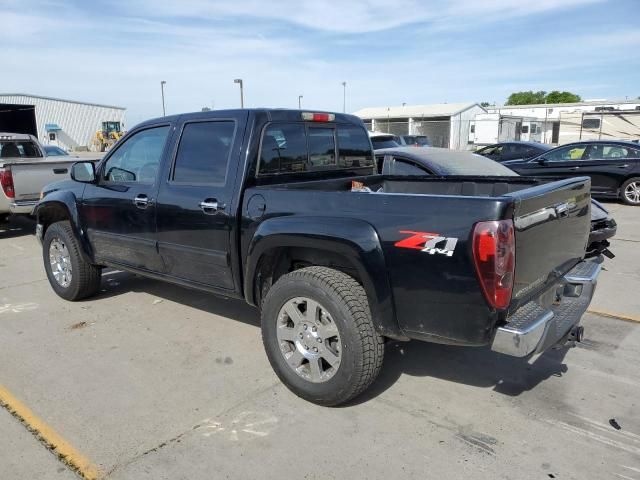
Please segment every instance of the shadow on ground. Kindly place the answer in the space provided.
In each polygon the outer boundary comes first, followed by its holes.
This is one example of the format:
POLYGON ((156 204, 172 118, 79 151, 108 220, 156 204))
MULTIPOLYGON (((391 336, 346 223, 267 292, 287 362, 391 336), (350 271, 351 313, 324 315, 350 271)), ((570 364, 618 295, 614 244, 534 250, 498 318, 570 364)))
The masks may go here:
POLYGON ((12 217, 8 222, 0 222, 0 240, 20 237, 35 234, 35 222, 29 218, 25 217, 12 217))
MULTIPOLYGON (((510 396, 516 396, 531 389, 551 376, 561 376, 568 370, 563 361, 567 349, 551 350, 538 357, 532 362, 495 353, 486 348, 455 347, 414 341, 410 342, 389 342, 386 347, 384 366, 379 377, 364 395, 357 398, 355 403, 362 403, 377 396, 394 385, 400 376, 431 377, 483 388, 492 387, 496 392, 510 396)), ((130 291, 143 292, 190 307, 243 322, 260 328, 259 311, 240 300, 224 298, 123 272, 110 270, 104 273, 101 298, 120 295, 130 291)))

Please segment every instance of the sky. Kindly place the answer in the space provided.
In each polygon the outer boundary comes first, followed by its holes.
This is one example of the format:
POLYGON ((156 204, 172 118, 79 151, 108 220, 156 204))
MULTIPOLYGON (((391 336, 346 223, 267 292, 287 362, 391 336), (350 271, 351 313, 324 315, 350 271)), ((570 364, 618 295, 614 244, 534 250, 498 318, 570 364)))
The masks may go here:
POLYGON ((304 109, 341 111, 343 106, 342 82, 346 82, 346 108, 351 112, 365 107, 453 102, 504 102, 511 92, 523 90, 569 90, 587 99, 604 98, 619 99, 640 97, 640 0, 253 0, 140 0, 114 1, 0 0, 0 93, 26 93, 127 107, 127 124, 162 115, 160 80, 165 80, 166 114, 239 106, 239 89, 234 78, 244 79, 245 107, 297 107, 299 94, 304 109))

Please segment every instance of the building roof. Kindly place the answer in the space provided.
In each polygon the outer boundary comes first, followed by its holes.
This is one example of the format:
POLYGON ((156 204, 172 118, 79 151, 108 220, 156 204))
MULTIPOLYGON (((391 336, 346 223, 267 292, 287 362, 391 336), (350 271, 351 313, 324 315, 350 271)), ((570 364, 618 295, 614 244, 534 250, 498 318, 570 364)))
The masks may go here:
POLYGON ((445 103, 443 104, 419 105, 411 105, 388 107, 372 107, 361 109, 352 114, 364 119, 408 118, 417 118, 440 117, 452 116, 479 105, 476 103, 445 103))
POLYGON ((509 105, 495 106, 493 105, 486 108, 489 110, 512 109, 550 108, 568 107, 587 106, 600 106, 615 105, 636 104, 640 104, 640 99, 636 99, 634 100, 594 100, 570 103, 559 103, 520 105, 509 105))
POLYGON ((21 93, 0 93, 0 99, 3 97, 14 97, 18 96, 48 100, 55 101, 85 105, 122 110, 126 110, 126 108, 124 107, 109 105, 93 103, 64 99, 37 95, 21 93))

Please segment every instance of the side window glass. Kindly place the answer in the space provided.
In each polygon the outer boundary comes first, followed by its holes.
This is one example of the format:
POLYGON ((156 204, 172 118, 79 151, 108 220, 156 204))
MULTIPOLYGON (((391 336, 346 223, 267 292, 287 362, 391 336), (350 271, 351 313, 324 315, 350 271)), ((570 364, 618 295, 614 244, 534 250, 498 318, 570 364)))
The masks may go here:
POLYGON ((544 156, 548 161, 553 162, 563 162, 567 161, 580 160, 582 157, 587 146, 579 145, 581 146, 570 145, 568 146, 559 148, 552 151, 546 153, 544 156))
POLYGON ((262 139, 261 154, 259 172, 261 174, 290 173, 301 172, 307 170, 307 155, 306 134, 304 124, 275 124, 268 127, 265 132, 262 139))
POLYGON ((601 158, 608 159, 614 159, 627 158, 628 153, 628 149, 618 145, 605 145, 602 148, 603 154, 601 158))
POLYGON ((628 152, 627 158, 636 159, 640 159, 640 150, 638 149, 636 149, 630 148, 628 152))
POLYGON ((308 134, 310 168, 336 165, 335 151, 334 132, 334 128, 322 128, 310 127, 308 134))
POLYGON ((164 126, 144 130, 135 134, 124 142, 106 162, 103 171, 103 181, 108 182, 121 182, 154 183, 158 172, 163 151, 170 127, 164 126))
POLYGON ((235 125, 234 121, 213 121, 211 122, 202 122, 188 123, 184 126, 176 157, 172 180, 180 183, 225 185, 227 168, 234 137, 235 125))
POLYGON ((394 164, 393 175, 418 175, 423 176, 429 173, 425 170, 410 162, 396 158, 394 164))

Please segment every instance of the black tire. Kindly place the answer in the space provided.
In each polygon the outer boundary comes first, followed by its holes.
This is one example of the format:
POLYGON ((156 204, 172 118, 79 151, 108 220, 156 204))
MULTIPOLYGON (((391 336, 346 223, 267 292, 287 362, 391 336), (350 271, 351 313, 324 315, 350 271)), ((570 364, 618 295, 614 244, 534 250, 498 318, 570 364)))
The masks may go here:
POLYGON ((640 177, 635 177, 629 179, 622 184, 620 191, 620 197, 623 203, 627 205, 636 206, 640 206, 640 197, 636 196, 635 198, 638 200, 628 197, 627 190, 633 184, 640 188, 640 177))
POLYGON ((80 251, 80 247, 71 226, 68 220, 52 224, 47 229, 43 241, 43 259, 47 276, 50 284, 54 291, 61 297, 70 301, 77 301, 94 295, 99 291, 101 280, 101 267, 93 265, 86 261, 80 251), (67 286, 61 285, 54 276, 49 256, 51 242, 57 240, 62 242, 68 251, 71 265, 71 279, 67 286))
POLYGON ((271 287, 262 304, 262 336, 266 352, 272 367, 282 382, 294 393, 304 399, 323 406, 335 406, 345 403, 366 390, 379 374, 383 362, 384 352, 384 340, 376 331, 372 320, 367 298, 364 289, 351 277, 339 271, 324 267, 315 266, 298 270, 283 276, 271 287), (339 334, 340 354, 339 366, 328 380, 316 383, 302 377, 288 364, 282 351, 277 332, 280 312, 286 303, 297 297, 305 297, 318 303, 329 315, 339 334))

